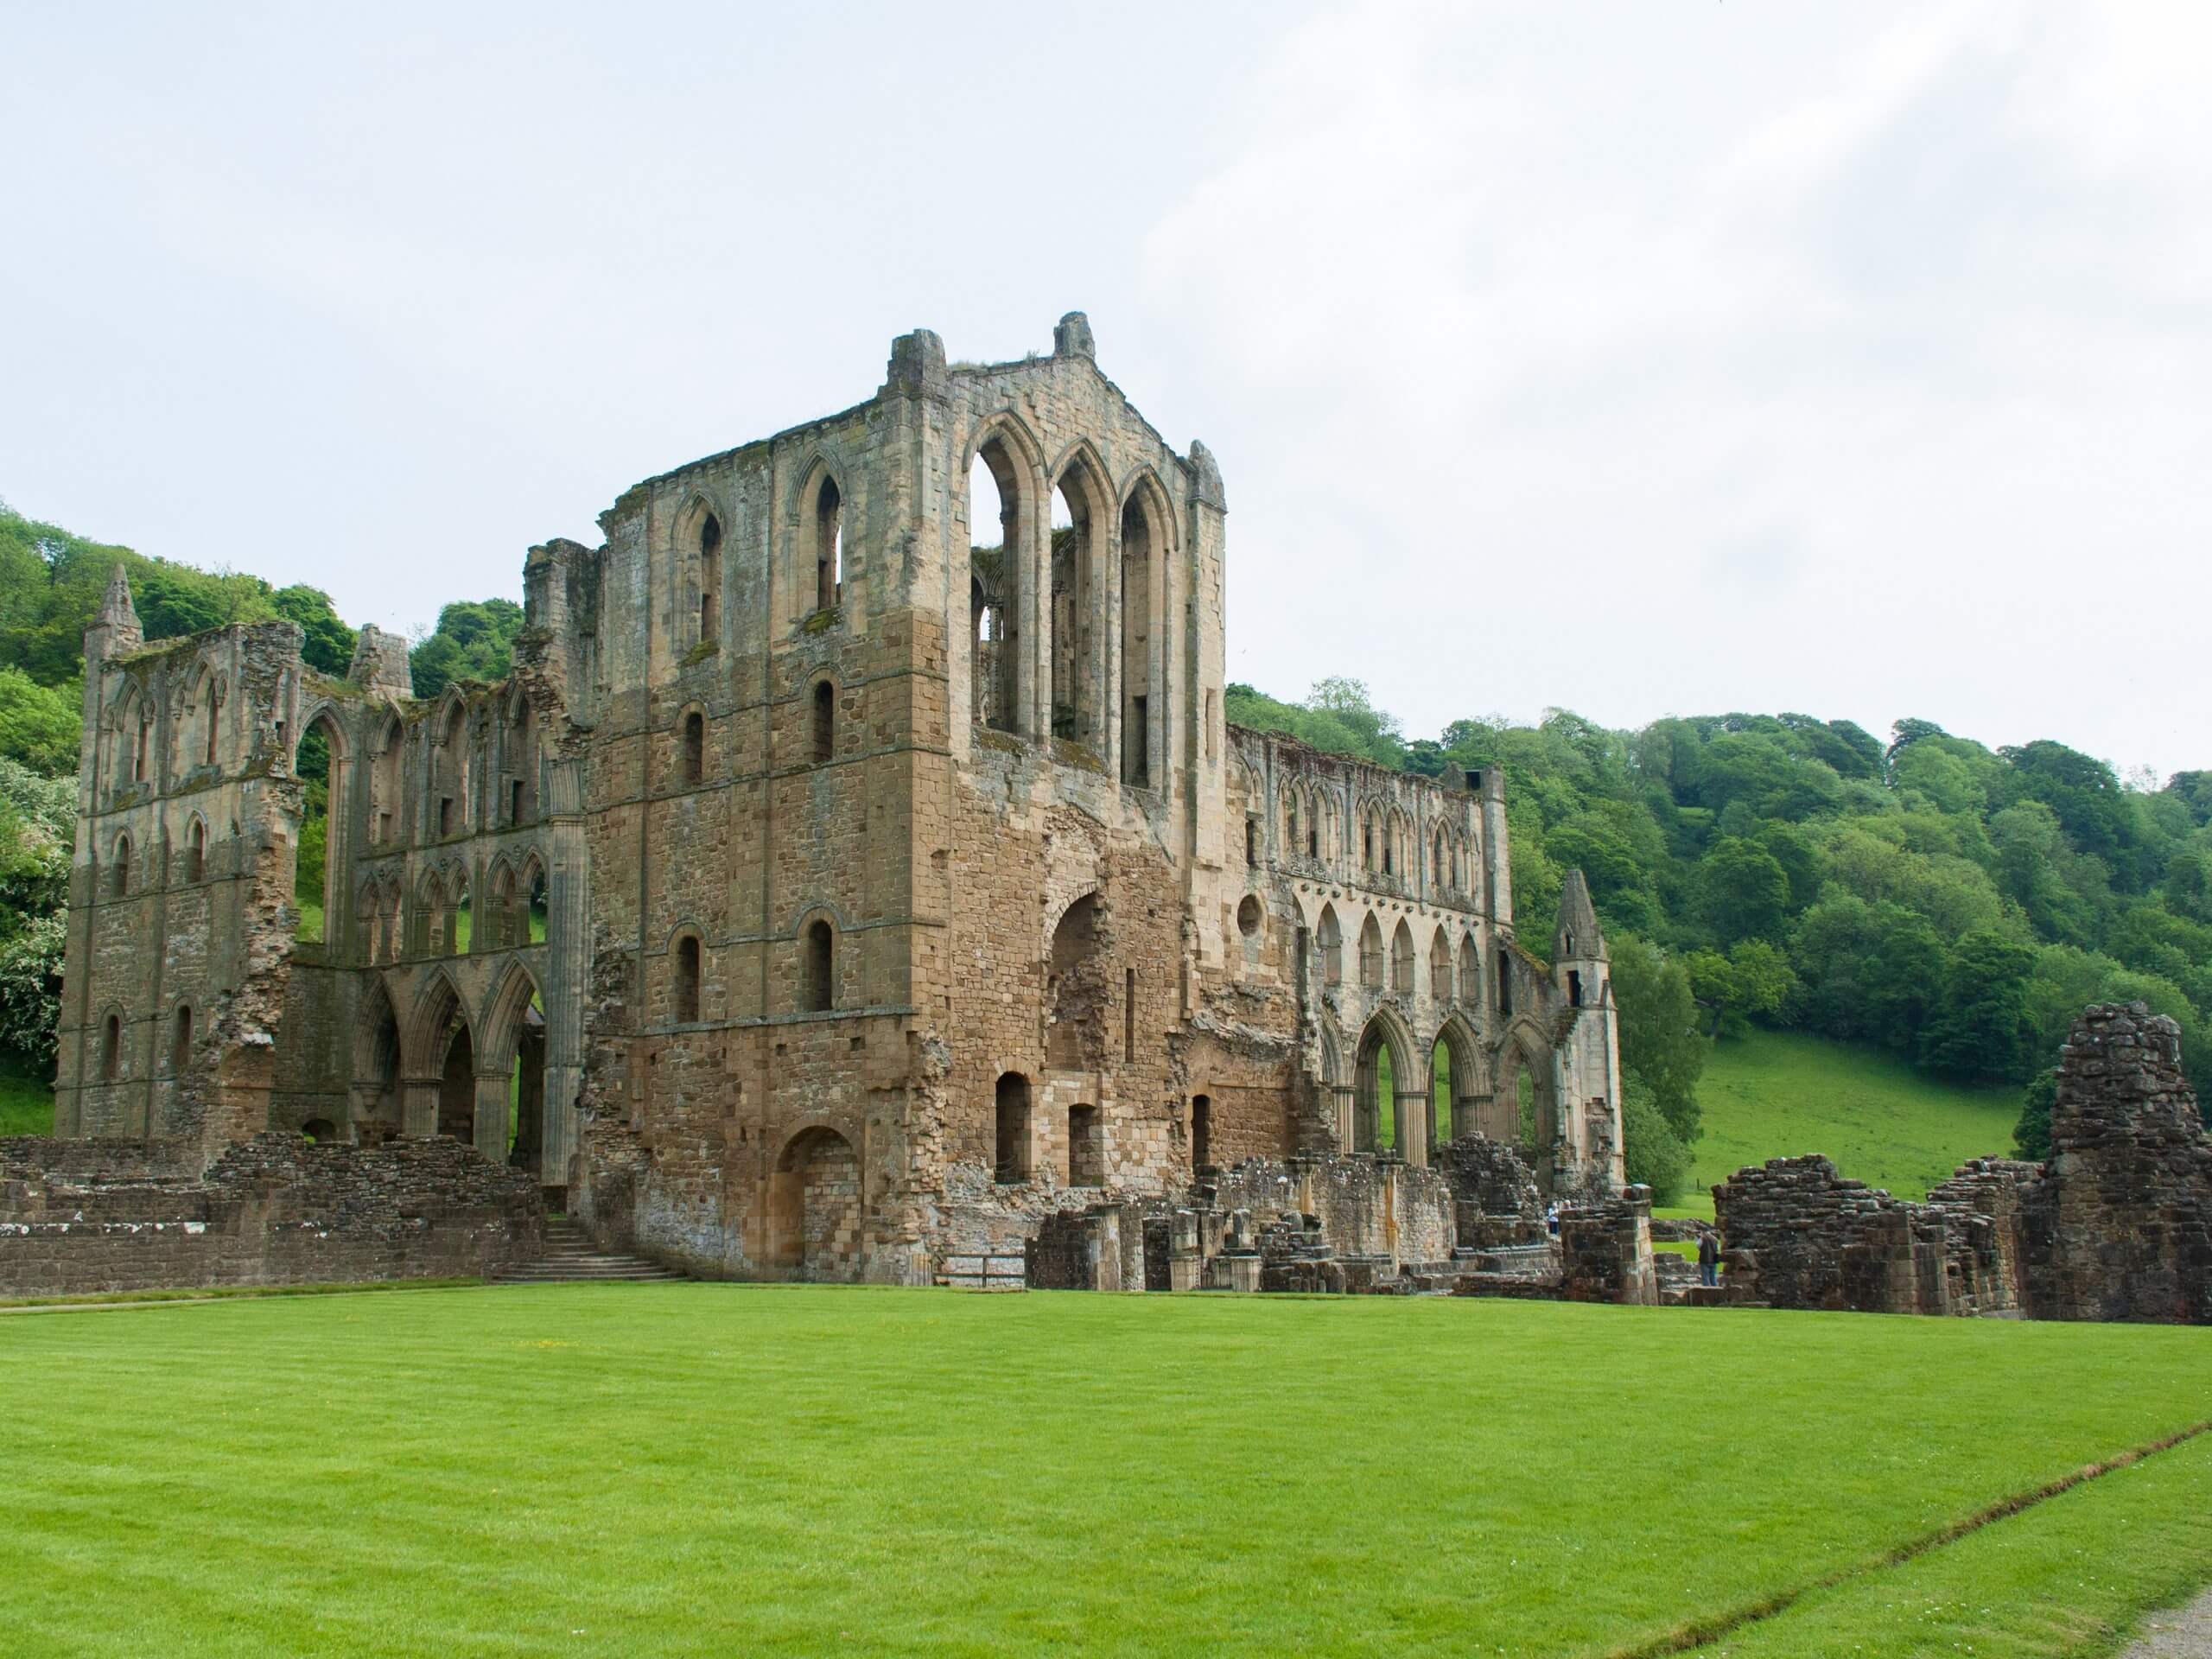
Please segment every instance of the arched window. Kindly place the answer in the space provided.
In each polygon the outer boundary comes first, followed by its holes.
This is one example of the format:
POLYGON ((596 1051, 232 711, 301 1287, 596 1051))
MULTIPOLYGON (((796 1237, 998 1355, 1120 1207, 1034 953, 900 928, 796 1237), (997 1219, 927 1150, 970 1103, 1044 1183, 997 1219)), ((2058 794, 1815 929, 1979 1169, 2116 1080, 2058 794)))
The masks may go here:
POLYGON ((814 505, 814 548, 816 565, 816 609, 827 609, 842 602, 842 495, 833 478, 824 476, 814 505))
POLYGON ((1028 1180, 1031 1169, 1030 1128, 1030 1090, 1027 1077, 1010 1071, 1001 1076, 995 1087, 995 1179, 1004 1185, 1028 1180))
POLYGON ((212 766, 217 764, 217 749, 219 729, 220 690, 219 683, 211 677, 207 686, 205 696, 205 730, 202 764, 212 766))
POLYGON ((1095 575, 1100 563, 1110 497, 1096 467, 1081 452, 1061 474, 1053 494, 1050 574, 1052 639, 1051 687, 1053 737, 1089 741, 1099 728, 1095 690, 1101 673, 1094 632, 1095 575))
POLYGON ((702 713, 695 709, 686 714, 683 723, 681 769, 683 783, 695 785, 701 783, 703 778, 704 746, 704 725, 702 713))
POLYGON ((1415 953, 1409 926, 1402 919, 1392 938, 1392 989, 1401 996, 1411 996, 1414 990, 1415 953))
POLYGON ((686 933, 677 943, 672 993, 672 1016, 677 1023, 693 1023, 700 1020, 701 952, 697 938, 686 933))
POLYGON ((129 895, 130 877, 131 844, 128 834, 119 835, 116 842, 112 863, 111 894, 114 898, 120 899, 129 895))
POLYGON ((1371 913, 1366 918, 1360 937, 1361 983, 1368 988, 1379 989, 1384 987, 1385 963, 1383 944, 1379 925, 1371 913))
POLYGON ((1501 1016, 1510 1016, 1513 1011, 1511 957, 1509 950, 1502 949, 1497 952, 1497 1011, 1501 1016))
POLYGON ((120 1075, 120 1051, 121 1023, 118 1014, 111 1013, 105 1020, 103 1033, 100 1065, 100 1073, 103 1082, 115 1082, 120 1075))
POLYGON ((389 844, 399 838, 404 730, 396 716, 386 719, 371 762, 370 779, 369 828, 371 842, 379 845, 389 844))
POLYGON ((1020 730, 1016 697, 1020 591, 1024 577, 1020 564, 1025 543, 1022 480, 1027 474, 1003 435, 995 434, 980 446, 969 472, 969 502, 971 636, 970 677, 973 719, 979 724, 1009 733, 1020 730))
POLYGON ((1320 958, 1321 978, 1325 986, 1334 987, 1342 982, 1343 944, 1339 923, 1332 906, 1325 906, 1317 930, 1316 941, 1320 958))
POLYGON ((194 1014, 189 1003, 179 1003, 174 1016, 169 1061, 172 1075, 181 1076, 188 1071, 194 1035, 194 1014))
POLYGON ((1155 632, 1155 575, 1164 556, 1163 536, 1155 534, 1156 504, 1149 483, 1141 483, 1122 508, 1121 521, 1121 672, 1122 775, 1125 785, 1149 787, 1155 743, 1153 724, 1153 642, 1155 632))
POLYGON ((1431 994, 1438 1001, 1450 1001, 1454 995, 1452 953, 1446 931, 1440 927, 1433 938, 1431 951, 1431 994))
POLYGON ((800 1006, 804 1012, 826 1012, 835 1007, 836 994, 834 936, 829 922, 818 918, 809 925, 804 932, 800 1006))
POLYGON ((1376 836, 1374 821, 1371 816, 1363 816, 1361 822, 1363 868, 1371 870, 1375 868, 1376 849, 1375 845, 1376 836))
POLYGON ((457 699, 452 705, 442 729, 435 762, 435 834, 442 838, 463 832, 472 822, 467 797, 470 770, 466 709, 457 699))
POLYGON ((1459 997, 1470 1005, 1480 1003, 1482 989, 1478 954, 1472 935, 1465 935, 1461 939, 1459 949, 1457 983, 1456 988, 1459 997))
POLYGON ((701 645, 719 641, 719 601, 721 584, 719 550, 723 535, 719 518, 710 512, 705 515, 698 531, 698 635, 701 645))
POLYGON ((205 874, 206 828, 203 821, 195 816, 188 826, 186 856, 186 880, 195 883, 203 880, 205 874))
POLYGON ((1298 794, 1294 789, 1284 791, 1284 846, 1290 855, 1296 856, 1302 849, 1300 816, 1298 794))
POLYGON ((1431 874, 1432 885, 1440 888, 1446 886, 1448 869, 1446 849, 1446 845, 1444 832, 1440 829, 1433 838, 1431 874))
POLYGON ((811 731, 812 756, 817 763, 829 761, 834 754, 836 691, 832 683, 825 679, 816 683, 812 692, 811 731))
POLYGON ((1245 861, 1249 867, 1256 867, 1259 861, 1258 849, 1258 820, 1256 817, 1248 815, 1245 823, 1245 861))

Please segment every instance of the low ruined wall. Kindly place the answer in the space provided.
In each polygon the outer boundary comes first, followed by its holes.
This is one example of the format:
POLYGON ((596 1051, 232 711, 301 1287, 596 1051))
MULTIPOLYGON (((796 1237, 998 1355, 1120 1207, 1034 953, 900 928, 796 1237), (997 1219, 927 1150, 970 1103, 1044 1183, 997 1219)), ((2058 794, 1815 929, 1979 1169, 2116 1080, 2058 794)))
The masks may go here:
POLYGON ((1843 1307, 1878 1312, 2012 1315, 2063 1319, 2212 1323, 2212 1145, 2181 1068, 2178 1027, 2140 1004, 2092 1006, 2075 1025, 2062 1054, 2051 1129, 2053 1157, 2043 1166, 1992 1157, 1969 1161, 1916 1205, 1840 1177, 1825 1157, 1800 1157, 1742 1170, 1714 1190, 1717 1217, 1729 1248, 1755 1257, 1758 1298, 1783 1307, 1843 1307))
POLYGON ((1627 1187, 1619 1196, 1599 1204, 1563 1209, 1560 1217, 1560 1294, 1568 1300, 1654 1306, 1660 1300, 1650 1239, 1650 1188, 1641 1185, 1627 1187))
POLYGON ((1440 1172, 1361 1154, 1342 1156, 1249 1160, 1212 1179, 1210 1207, 1223 1212, 1246 1210, 1262 1227, 1286 1211, 1317 1216, 1332 1247, 1340 1255, 1387 1257, 1395 1265, 1449 1261, 1455 1241, 1454 1193, 1440 1172))
POLYGON ((190 1158, 133 1144, 29 1140, 0 1141, 0 1294, 63 1294, 173 1287, 484 1276, 539 1252, 543 1223, 534 1178, 492 1165, 469 1147, 448 1140, 395 1141, 376 1150, 315 1143, 273 1132, 233 1146, 202 1174, 189 1173, 190 1158))

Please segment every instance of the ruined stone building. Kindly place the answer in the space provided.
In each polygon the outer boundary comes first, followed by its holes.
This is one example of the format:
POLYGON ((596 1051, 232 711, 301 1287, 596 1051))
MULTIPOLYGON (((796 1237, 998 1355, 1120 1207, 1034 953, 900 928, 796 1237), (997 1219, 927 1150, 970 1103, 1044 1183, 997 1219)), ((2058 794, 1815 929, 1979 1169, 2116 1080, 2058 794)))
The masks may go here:
POLYGON ((1503 779, 1494 772, 1429 780, 1355 762, 1224 721, 1226 493, 1205 447, 1177 454, 1100 371, 1081 315, 1063 320, 1049 357, 954 365, 926 330, 893 341, 885 384, 862 404, 641 481, 601 516, 601 545, 550 540, 524 562, 526 622, 508 679, 415 698, 401 642, 368 628, 342 682, 309 670, 290 624, 238 626, 146 645, 120 576, 86 641, 85 724, 58 1080, 58 1133, 188 1144, 205 1159, 272 1128, 355 1146, 444 1134, 534 1175, 601 1236, 707 1274, 931 1282, 958 1251, 1018 1249, 1052 1216, 1184 1195, 1205 1170, 1353 1171, 1383 1249, 1450 1250, 1450 1201, 1431 1151, 1481 1135, 1532 1143, 1539 1181, 1559 1191, 1617 1185, 1622 1178, 1618 1043, 1606 948, 1579 874, 1569 879, 1547 967, 1516 941, 1503 779), (321 918, 294 887, 311 752, 328 771, 321 918))

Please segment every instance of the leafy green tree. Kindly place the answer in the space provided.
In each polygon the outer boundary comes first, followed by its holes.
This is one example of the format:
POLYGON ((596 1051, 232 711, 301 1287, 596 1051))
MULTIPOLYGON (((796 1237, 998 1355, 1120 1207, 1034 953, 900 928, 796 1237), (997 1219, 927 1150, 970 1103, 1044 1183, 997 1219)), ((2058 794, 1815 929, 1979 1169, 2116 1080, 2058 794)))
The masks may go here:
POLYGON ((63 914, 57 912, 31 918, 0 944, 0 1053, 18 1070, 36 1072, 51 1066, 55 1055, 66 928, 63 914))
POLYGON ((299 624, 304 632, 302 658, 311 667, 334 678, 342 678, 350 670, 357 633, 337 616, 330 597, 321 589, 303 585, 295 585, 275 591, 270 601, 278 615, 299 624))
POLYGON ((435 630, 410 650, 410 670, 415 694, 423 699, 435 696, 457 680, 497 681, 511 671, 512 645, 525 620, 522 607, 509 600, 495 598, 480 601, 457 601, 442 608, 435 630))
POLYGON ((74 681, 51 686, 41 684, 18 666, 0 664, 0 755, 41 772, 73 772, 77 764, 83 722, 81 684, 74 681))
POLYGON ((1961 938, 1950 957, 1943 999, 1929 1020, 1922 1038, 1923 1062, 1940 1073, 1969 1080, 2015 1081, 2026 1074, 2032 1027, 2028 1019, 2027 982, 2035 964, 2034 950, 1994 931, 1980 931, 1961 938))
POLYGON ((1724 836, 1706 855, 1701 864, 1705 914, 1718 938, 1729 944, 1748 938, 1770 936, 1778 931, 1789 904, 1790 885, 1788 874, 1770 853, 1753 841, 1724 836))
POLYGON ((1618 1009, 1622 1071, 1647 1094, 1652 1106, 1686 1147, 1700 1135, 1701 1111, 1695 1090, 1707 1055, 1688 971, 1654 944, 1631 935, 1623 935, 1611 943, 1611 984, 1618 1009))
POLYGON ((1667 1206, 1679 1203, 1691 1162, 1690 1153, 1640 1079, 1625 1079, 1622 1104, 1623 1150, 1628 1181, 1650 1186, 1655 1204, 1667 1206))
POLYGON ((2021 1114, 2013 1131, 2014 1148, 2020 1158, 2040 1162, 2051 1156, 2050 1124, 2056 1091, 2056 1071, 2051 1068, 2037 1074, 2024 1090, 2021 1114))

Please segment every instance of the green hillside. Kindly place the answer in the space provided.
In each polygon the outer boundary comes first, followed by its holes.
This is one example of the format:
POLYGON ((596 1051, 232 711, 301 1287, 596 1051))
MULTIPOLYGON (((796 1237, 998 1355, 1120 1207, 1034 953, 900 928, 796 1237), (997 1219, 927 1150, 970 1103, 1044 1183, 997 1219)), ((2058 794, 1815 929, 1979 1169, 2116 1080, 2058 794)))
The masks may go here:
POLYGON ((1714 1046, 1698 1086, 1705 1133, 1693 1147, 1693 1168, 1684 1200, 1700 1214, 1711 1214, 1710 1187, 1743 1166, 1805 1153, 1825 1153, 1844 1174, 1916 1200, 1969 1157, 2009 1154, 2021 1099, 2017 1087, 1974 1088, 1942 1083, 1880 1052, 1840 1044, 1802 1033, 1756 1030, 1714 1046))

